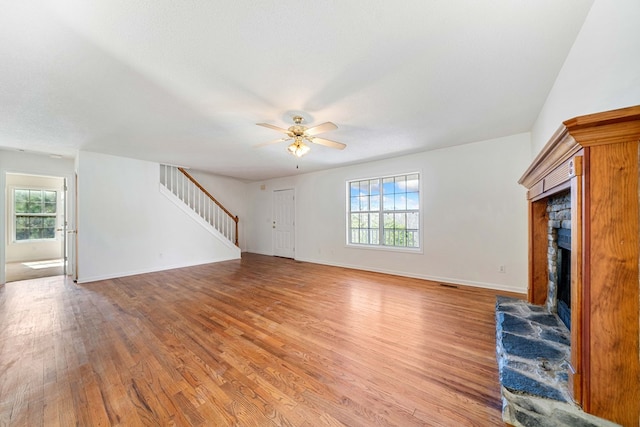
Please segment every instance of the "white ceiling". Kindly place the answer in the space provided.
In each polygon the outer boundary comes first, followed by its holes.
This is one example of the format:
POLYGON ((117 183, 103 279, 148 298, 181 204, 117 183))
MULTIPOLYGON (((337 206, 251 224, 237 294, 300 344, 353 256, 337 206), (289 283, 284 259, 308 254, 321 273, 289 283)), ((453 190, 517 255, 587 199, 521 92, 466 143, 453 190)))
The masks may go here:
POLYGON ((0 12, 0 147, 71 156, 79 149, 173 164, 247 180, 260 180, 465 143, 529 131, 594 0, 331 0, 238 0, 234 1, 108 0, 5 1, 0 12), (310 126, 332 120, 339 129, 320 135, 349 145, 343 152, 314 144, 310 153, 299 161, 285 152, 286 143, 257 148, 253 145, 279 138, 278 132, 254 125, 261 121, 288 128, 292 112, 302 112, 310 126))

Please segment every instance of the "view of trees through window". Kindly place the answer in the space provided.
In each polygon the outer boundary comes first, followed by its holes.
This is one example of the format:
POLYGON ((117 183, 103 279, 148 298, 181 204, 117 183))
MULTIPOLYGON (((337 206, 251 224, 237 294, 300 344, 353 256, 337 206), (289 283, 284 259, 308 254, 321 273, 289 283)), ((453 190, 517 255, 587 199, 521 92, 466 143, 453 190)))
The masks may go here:
POLYGON ((50 190, 14 189, 14 196, 15 228, 15 239, 18 241, 44 239, 55 239, 57 200, 57 192, 50 190))
POLYGON ((350 244, 416 248, 420 248, 419 227, 420 204, 419 199, 419 173, 354 181, 348 182, 349 200, 348 240, 350 244))

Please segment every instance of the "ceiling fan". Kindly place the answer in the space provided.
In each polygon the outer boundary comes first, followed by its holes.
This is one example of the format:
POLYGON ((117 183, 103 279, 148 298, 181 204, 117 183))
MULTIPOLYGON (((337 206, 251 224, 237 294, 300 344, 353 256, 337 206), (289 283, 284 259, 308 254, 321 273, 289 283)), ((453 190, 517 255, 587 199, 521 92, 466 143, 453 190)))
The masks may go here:
POLYGON ((302 116, 297 115, 292 117, 295 124, 286 129, 266 123, 257 123, 257 125, 272 129, 287 135, 287 137, 282 138, 272 141, 266 143, 258 144, 257 147, 273 144, 293 139, 293 143, 286 147, 289 153, 299 158, 305 155, 311 149, 304 141, 342 150, 347 146, 345 144, 323 138, 319 138, 315 135, 328 131, 337 129, 337 126, 331 122, 326 122, 316 126, 308 128, 301 123, 305 120, 302 116))

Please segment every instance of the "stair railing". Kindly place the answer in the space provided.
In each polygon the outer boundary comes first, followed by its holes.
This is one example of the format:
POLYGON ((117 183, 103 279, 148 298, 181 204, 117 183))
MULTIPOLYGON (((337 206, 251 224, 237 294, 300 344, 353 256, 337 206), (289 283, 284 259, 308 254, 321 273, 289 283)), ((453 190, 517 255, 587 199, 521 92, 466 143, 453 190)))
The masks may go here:
POLYGON ((223 235, 231 242, 238 246, 238 216, 234 216, 188 173, 184 168, 160 164, 160 181, 164 186, 202 218, 223 235))

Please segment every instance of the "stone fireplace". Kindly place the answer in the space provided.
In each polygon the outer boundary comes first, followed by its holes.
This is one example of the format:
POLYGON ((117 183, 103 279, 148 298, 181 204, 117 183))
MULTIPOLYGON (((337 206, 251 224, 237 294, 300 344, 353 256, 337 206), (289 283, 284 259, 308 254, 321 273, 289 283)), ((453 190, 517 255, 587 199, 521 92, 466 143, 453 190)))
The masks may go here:
POLYGON ((639 426, 640 420, 640 106, 626 108, 578 117, 565 121, 518 181, 527 188, 529 227, 529 271, 527 300, 499 298, 496 305, 497 351, 504 406, 502 419, 515 426, 601 426, 608 425, 639 426))
POLYGON ((569 378, 572 372, 571 359, 571 250, 572 214, 571 191, 563 190, 551 194, 539 201, 540 224, 544 226, 544 235, 540 233, 539 240, 546 243, 544 252, 540 251, 540 259, 546 262, 545 298, 534 305, 525 301, 506 297, 498 297, 496 305, 497 351, 503 398, 503 419, 512 426, 565 427, 610 427, 618 425, 585 413, 574 401, 570 387, 569 378))

